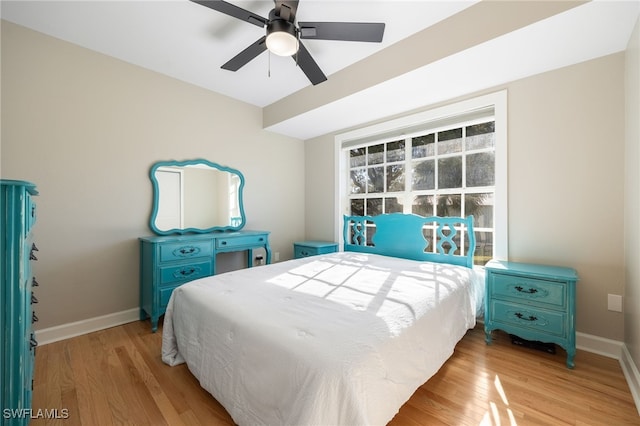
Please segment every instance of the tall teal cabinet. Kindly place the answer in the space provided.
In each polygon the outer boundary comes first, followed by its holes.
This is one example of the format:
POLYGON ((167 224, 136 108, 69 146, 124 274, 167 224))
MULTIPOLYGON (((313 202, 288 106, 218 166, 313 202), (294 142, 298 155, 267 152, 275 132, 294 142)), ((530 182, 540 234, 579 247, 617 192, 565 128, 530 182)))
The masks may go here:
POLYGON ((0 273, 2 278, 0 290, 0 316, 1 320, 0 333, 0 398, 1 412, 0 421, 2 425, 27 425, 31 417, 31 408, 36 340, 32 326, 37 318, 32 308, 37 299, 32 290, 33 285, 38 285, 32 274, 31 262, 37 258, 36 253, 37 249, 32 240, 32 230, 36 220, 36 209, 32 197, 38 194, 35 185, 25 181, 0 180, 1 188, 0 210, 2 210, 1 220, 0 273))

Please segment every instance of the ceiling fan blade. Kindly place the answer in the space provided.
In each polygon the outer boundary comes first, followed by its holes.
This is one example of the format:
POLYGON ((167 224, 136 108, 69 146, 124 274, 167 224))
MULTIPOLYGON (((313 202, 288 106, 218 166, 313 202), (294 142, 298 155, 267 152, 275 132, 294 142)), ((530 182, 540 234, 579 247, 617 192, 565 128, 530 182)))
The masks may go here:
POLYGON ((385 24, 381 23, 338 22, 299 22, 300 32, 300 39, 307 39, 334 40, 347 41, 374 42, 381 42, 384 34, 385 24))
POLYGON ((299 49, 296 55, 291 56, 297 63, 303 71, 312 84, 315 85, 327 80, 327 78, 319 67, 306 48, 301 42, 299 45, 299 49))
POLYGON ((242 51, 237 55, 222 66, 221 68, 232 71, 236 71, 259 55, 266 50, 266 36, 265 35, 242 51))
POLYGON ((224 1, 220 0, 190 0, 193 2, 230 16, 250 23, 260 27, 264 27, 268 21, 266 18, 224 1))
POLYGON ((275 12, 277 16, 288 21, 292 23, 295 21, 295 18, 299 1, 297 0, 275 0, 275 12))

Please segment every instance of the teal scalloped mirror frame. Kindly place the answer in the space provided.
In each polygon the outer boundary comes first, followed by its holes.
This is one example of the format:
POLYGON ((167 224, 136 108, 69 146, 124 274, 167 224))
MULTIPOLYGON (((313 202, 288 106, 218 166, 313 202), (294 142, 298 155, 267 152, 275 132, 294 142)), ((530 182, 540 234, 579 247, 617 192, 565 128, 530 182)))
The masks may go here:
POLYGON ((155 163, 150 170, 150 177, 153 187, 153 204, 149 227, 158 235, 194 233, 205 233, 219 231, 238 231, 244 227, 246 220, 243 203, 244 175, 238 170, 217 164, 204 159, 181 161, 163 161, 155 163))

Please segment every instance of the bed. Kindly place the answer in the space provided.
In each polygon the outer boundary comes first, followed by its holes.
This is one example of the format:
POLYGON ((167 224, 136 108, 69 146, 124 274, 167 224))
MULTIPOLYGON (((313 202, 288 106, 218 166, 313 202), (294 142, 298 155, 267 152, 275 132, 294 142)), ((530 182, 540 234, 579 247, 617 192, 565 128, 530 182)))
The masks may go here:
POLYGON ((201 385, 221 403, 238 425, 383 425, 389 422, 414 392, 434 374, 452 354, 456 344, 474 324, 481 310, 484 284, 473 268, 474 237, 472 217, 462 218, 425 217, 395 213, 377 216, 344 216, 344 251, 230 272, 193 281, 174 290, 165 315, 163 329, 162 360, 171 366, 186 363, 201 385))

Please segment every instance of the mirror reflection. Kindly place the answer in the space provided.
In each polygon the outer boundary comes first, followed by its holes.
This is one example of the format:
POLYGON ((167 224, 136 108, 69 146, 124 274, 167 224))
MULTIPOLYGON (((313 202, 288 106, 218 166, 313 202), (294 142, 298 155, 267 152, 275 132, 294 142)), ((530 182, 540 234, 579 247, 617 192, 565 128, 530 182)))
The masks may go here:
POLYGON ((244 184, 244 177, 239 171, 204 160, 191 160, 180 162, 159 162, 152 167, 151 178, 154 188, 154 204, 150 224, 155 233, 162 234, 197 232, 209 232, 221 230, 240 230, 245 223, 242 199, 242 191, 244 184))

